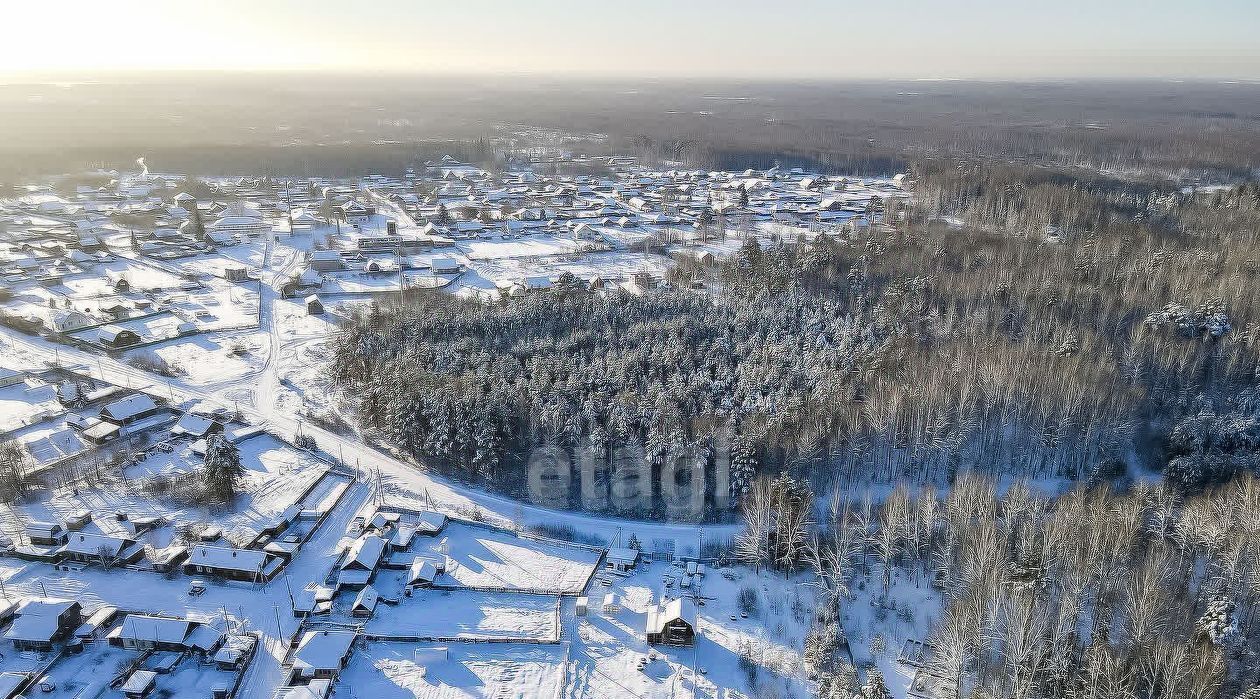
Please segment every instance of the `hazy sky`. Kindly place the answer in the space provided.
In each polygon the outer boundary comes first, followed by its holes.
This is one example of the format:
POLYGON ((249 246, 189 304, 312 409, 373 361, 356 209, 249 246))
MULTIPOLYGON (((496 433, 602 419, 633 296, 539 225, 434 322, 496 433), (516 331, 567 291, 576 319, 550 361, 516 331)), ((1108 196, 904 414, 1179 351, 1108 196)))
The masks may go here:
POLYGON ((624 0, 620 2, 546 0, 45 0, 4 3, 6 33, 0 44, 0 72, 70 72, 147 69, 341 70, 606 74, 638 76, 717 76, 739 78, 980 78, 1119 77, 1260 79, 1260 0, 742 0, 624 0))

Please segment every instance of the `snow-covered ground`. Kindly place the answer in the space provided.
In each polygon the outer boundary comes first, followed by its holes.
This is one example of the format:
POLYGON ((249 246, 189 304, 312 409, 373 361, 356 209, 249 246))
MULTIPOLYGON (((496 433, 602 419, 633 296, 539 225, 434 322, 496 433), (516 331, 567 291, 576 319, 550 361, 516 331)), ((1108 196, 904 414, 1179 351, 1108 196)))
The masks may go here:
POLYGON ((438 577, 437 582, 444 585, 456 585, 471 588, 503 588, 553 592, 557 594, 575 594, 581 590, 590 576, 599 557, 598 553, 586 549, 555 543, 548 543, 517 537, 510 533, 452 522, 438 536, 425 539, 413 548, 419 553, 439 555, 442 548, 448 551, 447 571, 438 577))
POLYGON ((559 599, 555 596, 420 589, 407 596, 401 596, 401 584, 390 584, 388 571, 379 573, 376 587, 384 594, 399 593, 399 605, 381 607, 377 615, 363 626, 367 634, 384 636, 439 638, 554 640, 558 630, 557 607, 559 599))
POLYGON ((333 694, 336 698, 369 697, 376 699, 506 699, 547 698, 560 696, 565 674, 564 652, 560 647, 513 644, 496 644, 435 646, 431 644, 378 643, 353 656, 333 694))

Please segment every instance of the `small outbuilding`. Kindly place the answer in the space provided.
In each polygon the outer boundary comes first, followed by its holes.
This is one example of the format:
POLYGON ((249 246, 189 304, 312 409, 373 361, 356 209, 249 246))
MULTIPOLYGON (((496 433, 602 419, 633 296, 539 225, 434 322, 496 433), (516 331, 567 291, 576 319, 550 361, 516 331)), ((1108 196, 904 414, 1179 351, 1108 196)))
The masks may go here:
POLYGON ((150 670, 137 670, 131 674, 121 688, 122 693, 129 699, 141 699, 149 694, 152 690, 156 682, 157 673, 150 670))
POLYGON ((370 618, 374 615, 376 607, 379 602, 379 595, 375 589, 370 584, 361 590, 354 601, 351 610, 352 617, 370 618))
POLYGON ((608 550, 605 559, 607 568, 620 572, 627 572, 633 569, 637 565, 640 554, 636 548, 612 548, 608 550))
POLYGON ((313 294, 306 297, 304 300, 307 315, 321 315, 325 313, 325 307, 318 295, 313 294))

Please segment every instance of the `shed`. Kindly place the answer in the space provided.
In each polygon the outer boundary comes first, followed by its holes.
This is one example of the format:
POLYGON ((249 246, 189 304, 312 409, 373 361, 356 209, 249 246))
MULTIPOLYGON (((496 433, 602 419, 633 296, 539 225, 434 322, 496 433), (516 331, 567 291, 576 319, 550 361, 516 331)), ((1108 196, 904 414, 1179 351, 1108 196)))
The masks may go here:
POLYGON ((379 601, 379 594, 371 585, 367 585, 360 591, 353 604, 351 610, 352 616, 369 618, 373 616, 377 605, 379 601))
POLYGON ((313 294, 306 297, 304 300, 307 315, 321 315, 325 313, 325 308, 318 295, 313 294))
POLYGON ((609 613, 616 612, 621 610, 620 598, 614 593, 609 592, 605 595, 603 600, 602 611, 605 613, 609 613))
POLYGON ((156 682, 157 673, 149 670, 138 670, 133 672, 120 689, 128 699, 139 699, 147 695, 153 688, 156 682))
POLYGON ((633 569, 637 564, 640 555, 638 550, 633 548, 610 548, 606 555, 606 567, 614 570, 623 572, 633 569))

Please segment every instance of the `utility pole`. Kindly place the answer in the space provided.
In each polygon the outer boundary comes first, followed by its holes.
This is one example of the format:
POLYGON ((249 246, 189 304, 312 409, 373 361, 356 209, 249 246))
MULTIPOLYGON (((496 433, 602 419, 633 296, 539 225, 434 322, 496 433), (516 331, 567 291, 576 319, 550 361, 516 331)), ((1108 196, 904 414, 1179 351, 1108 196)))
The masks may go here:
POLYGON ((278 604, 273 604, 273 610, 277 627, 277 640, 282 641, 284 637, 281 625, 280 617, 278 611, 279 607, 278 604))

